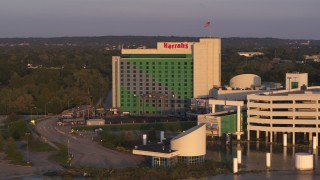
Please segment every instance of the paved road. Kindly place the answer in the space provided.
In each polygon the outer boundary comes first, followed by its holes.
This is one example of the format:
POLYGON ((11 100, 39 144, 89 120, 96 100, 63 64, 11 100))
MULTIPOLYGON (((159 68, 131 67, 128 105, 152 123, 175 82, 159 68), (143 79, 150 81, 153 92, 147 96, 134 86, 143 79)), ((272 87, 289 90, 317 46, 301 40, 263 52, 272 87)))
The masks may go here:
POLYGON ((18 178, 28 176, 34 175, 34 173, 35 169, 32 167, 22 166, 10 164, 10 160, 8 160, 7 161, 6 156, 4 153, 0 153, 0 179, 18 178))
POLYGON ((36 128, 43 138, 50 142, 56 142, 65 144, 67 146, 69 140, 70 151, 74 156, 74 160, 73 158, 71 166, 79 166, 102 167, 109 167, 120 168, 137 166, 144 161, 144 157, 128 154, 122 153, 112 150, 106 148, 97 143, 92 141, 91 136, 87 136, 81 137, 68 134, 70 127, 57 127, 56 123, 58 119, 57 116, 49 119, 41 121, 36 124, 36 128))

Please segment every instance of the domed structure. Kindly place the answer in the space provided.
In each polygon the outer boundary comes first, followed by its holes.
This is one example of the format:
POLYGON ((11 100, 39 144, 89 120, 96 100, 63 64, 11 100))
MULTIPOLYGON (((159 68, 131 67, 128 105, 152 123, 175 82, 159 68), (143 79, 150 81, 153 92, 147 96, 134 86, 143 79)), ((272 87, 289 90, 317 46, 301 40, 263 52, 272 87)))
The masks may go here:
POLYGON ((251 74, 240 74, 242 75, 238 75, 232 78, 231 77, 230 83, 230 87, 235 88, 239 88, 244 89, 248 88, 253 89, 256 87, 260 87, 261 85, 261 77, 257 76, 259 75, 251 74))

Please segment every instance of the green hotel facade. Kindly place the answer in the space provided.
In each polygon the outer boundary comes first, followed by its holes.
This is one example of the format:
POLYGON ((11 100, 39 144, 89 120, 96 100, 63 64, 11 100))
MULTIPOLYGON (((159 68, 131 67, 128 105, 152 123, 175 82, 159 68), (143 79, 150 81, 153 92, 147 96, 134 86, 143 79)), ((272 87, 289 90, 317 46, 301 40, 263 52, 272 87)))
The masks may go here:
POLYGON ((221 46, 221 39, 200 39, 200 42, 159 42, 156 49, 122 49, 121 56, 114 56, 112 60, 113 73, 112 78, 113 107, 120 109, 120 112, 125 112, 134 115, 167 115, 184 116, 186 111, 190 108, 190 103, 192 98, 208 98, 214 86, 220 86, 221 73, 220 68, 221 60, 220 56, 221 46))

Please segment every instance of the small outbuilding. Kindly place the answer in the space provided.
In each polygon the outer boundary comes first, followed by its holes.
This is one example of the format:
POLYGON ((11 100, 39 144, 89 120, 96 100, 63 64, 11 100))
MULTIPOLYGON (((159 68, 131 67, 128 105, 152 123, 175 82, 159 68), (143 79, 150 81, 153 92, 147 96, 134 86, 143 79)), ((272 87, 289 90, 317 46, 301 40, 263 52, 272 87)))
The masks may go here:
POLYGON ((105 125, 105 120, 103 119, 90 119, 86 121, 86 124, 89 126, 94 126, 105 125))
MULTIPOLYGON (((151 162, 153 167, 169 167, 177 162, 187 164, 198 164, 203 163, 205 158, 206 152, 206 128, 205 124, 201 124, 185 131, 171 139, 170 142, 164 141, 159 142, 161 143, 155 144, 148 144, 137 146, 133 150, 133 154, 146 156, 151 157, 151 162)), ((144 138, 146 143, 145 136, 144 138)))

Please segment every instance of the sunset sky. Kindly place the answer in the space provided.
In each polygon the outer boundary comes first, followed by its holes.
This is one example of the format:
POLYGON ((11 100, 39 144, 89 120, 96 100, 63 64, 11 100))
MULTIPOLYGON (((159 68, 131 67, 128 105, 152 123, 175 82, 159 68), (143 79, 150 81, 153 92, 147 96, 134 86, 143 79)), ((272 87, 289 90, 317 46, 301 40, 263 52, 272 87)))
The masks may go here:
POLYGON ((210 21, 212 29, 213 36, 222 37, 267 37, 301 39, 316 39, 320 40, 320 0, 0 0, 0 38, 11 37, 38 37, 83 36, 126 35, 143 35, 152 36, 157 35, 172 36, 195 36, 200 37, 208 35, 208 29, 203 27, 205 22, 210 21))

